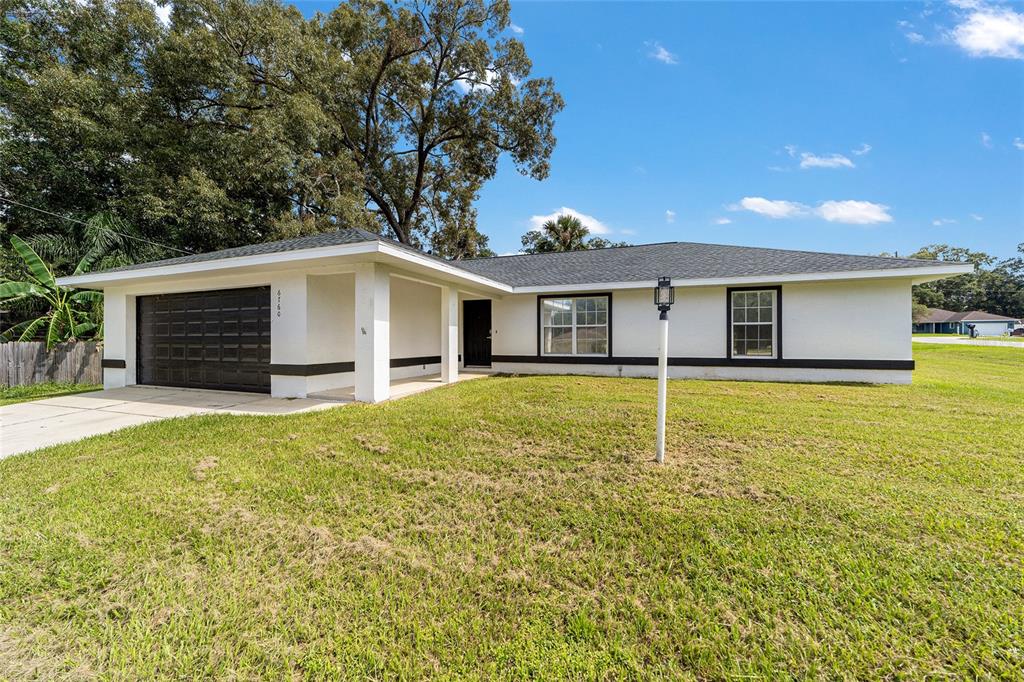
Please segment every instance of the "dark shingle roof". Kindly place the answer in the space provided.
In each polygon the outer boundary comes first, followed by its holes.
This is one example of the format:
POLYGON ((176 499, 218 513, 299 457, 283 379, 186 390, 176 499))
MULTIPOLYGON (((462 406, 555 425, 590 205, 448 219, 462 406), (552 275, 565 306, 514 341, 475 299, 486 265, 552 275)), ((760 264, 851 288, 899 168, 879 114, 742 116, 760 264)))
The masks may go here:
POLYGON ((678 279, 726 278, 848 271, 901 269, 935 266, 937 261, 852 255, 682 242, 665 243, 572 252, 506 256, 462 261, 457 265, 472 272, 516 286, 568 285, 592 283, 652 281, 663 275, 678 279))
POLYGON ((151 268, 203 262, 223 259, 276 253, 379 240, 378 235, 361 229, 344 229, 338 231, 304 236, 285 240, 261 243, 227 249, 129 265, 111 269, 103 272, 114 272, 138 270, 151 268))
POLYGON ((967 321, 1017 321, 1013 318, 981 311, 956 312, 940 309, 929 309, 928 315, 920 320, 914 320, 918 323, 945 323, 967 321))
MULTIPOLYGON (((460 261, 439 261, 511 286, 576 285, 595 283, 652 281, 663 275, 678 279, 726 278, 848 271, 901 269, 934 266, 936 261, 851 255, 681 242, 669 242, 607 249, 472 259, 460 261)), ((434 258, 414 248, 361 229, 344 229, 338 231, 185 256, 115 268, 107 272, 129 271, 366 242, 378 241, 434 258)))

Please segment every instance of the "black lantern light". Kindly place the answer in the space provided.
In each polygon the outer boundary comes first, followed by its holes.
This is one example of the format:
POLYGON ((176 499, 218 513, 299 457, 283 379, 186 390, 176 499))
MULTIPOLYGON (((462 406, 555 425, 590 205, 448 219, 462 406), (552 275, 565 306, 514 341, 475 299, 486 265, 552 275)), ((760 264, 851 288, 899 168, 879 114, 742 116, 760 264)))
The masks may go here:
POLYGON ((671 279, 668 277, 659 277, 657 286, 654 292, 655 300, 655 304, 661 313, 661 319, 667 319, 667 313, 674 302, 675 291, 671 284, 671 279))

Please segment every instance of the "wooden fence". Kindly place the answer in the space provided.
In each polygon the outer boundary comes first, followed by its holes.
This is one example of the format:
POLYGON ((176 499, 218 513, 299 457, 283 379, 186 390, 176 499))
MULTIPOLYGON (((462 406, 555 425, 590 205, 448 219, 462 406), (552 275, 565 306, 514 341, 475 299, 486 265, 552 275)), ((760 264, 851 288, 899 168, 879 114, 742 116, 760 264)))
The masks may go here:
POLYGON ((0 343, 0 387, 18 386, 49 382, 92 384, 102 383, 102 346, 94 342, 76 341, 58 345, 48 352, 44 342, 14 342, 0 343))

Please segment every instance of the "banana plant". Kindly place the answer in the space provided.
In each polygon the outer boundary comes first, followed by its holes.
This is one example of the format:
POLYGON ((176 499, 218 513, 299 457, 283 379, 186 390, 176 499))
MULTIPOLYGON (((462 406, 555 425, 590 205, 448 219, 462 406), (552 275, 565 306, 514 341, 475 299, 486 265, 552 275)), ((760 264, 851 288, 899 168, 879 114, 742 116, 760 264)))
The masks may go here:
MULTIPOLYGON (((96 338, 102 338, 102 327, 92 320, 97 303, 103 300, 102 291, 77 291, 58 285, 52 270, 28 243, 16 236, 11 236, 12 247, 25 263, 28 273, 27 278, 19 281, 9 280, 0 281, 0 305, 33 299, 44 303, 48 309, 45 314, 16 324, 0 334, 0 340, 28 341, 34 339, 41 330, 45 329, 45 337, 48 350, 58 343, 79 339, 89 334, 96 338)), ((88 255, 78 263, 74 274, 79 274, 89 269, 92 260, 88 255)))

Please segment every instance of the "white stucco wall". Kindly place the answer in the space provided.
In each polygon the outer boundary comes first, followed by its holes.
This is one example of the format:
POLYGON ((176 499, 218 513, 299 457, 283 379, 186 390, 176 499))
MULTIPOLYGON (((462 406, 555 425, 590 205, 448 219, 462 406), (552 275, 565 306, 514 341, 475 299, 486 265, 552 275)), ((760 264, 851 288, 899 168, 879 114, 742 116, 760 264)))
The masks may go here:
POLYGON ((405 358, 429 356, 439 356, 441 351, 441 296, 439 287, 425 284, 398 277, 391 277, 391 358, 405 358))
POLYGON ((788 358, 815 359, 869 359, 908 360, 912 358, 910 327, 911 311, 911 285, 905 280, 864 280, 860 281, 788 284, 783 287, 783 355, 788 358))
MULTIPOLYGON (((782 290, 782 353, 785 360, 912 360, 909 326, 912 293, 908 280, 892 279, 784 284, 782 290)), ((723 359, 727 357, 726 287, 678 287, 670 318, 669 355, 676 358, 723 359)), ((719 367, 675 366, 668 371, 672 377, 799 381, 874 381, 890 383, 909 382, 910 370, 723 366, 719 367)), ((657 357, 657 312, 649 289, 612 290, 612 352, 614 357, 657 357)), ((535 356, 537 352, 537 295, 516 295, 496 299, 492 306, 494 355, 535 356)), ((632 376, 655 376, 656 367, 640 365, 500 362, 493 366, 501 372, 558 372, 632 376)))

